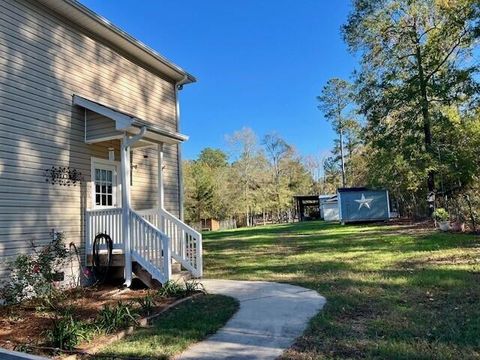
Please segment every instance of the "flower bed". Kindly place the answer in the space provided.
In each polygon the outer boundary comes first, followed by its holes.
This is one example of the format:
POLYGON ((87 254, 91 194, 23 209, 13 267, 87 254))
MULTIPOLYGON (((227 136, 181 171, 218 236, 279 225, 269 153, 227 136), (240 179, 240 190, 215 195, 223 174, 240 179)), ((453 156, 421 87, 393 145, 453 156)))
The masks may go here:
POLYGON ((103 341, 104 336, 137 324, 138 319, 161 311, 180 298, 201 292, 201 285, 196 282, 191 282, 184 286, 170 282, 163 288, 157 291, 145 289, 134 290, 105 285, 93 288, 82 288, 69 290, 60 293, 61 299, 56 303, 56 307, 48 307, 41 301, 33 300, 0 308, 0 347, 8 349, 48 355, 58 352, 54 349, 71 350, 94 346, 96 341, 103 341))

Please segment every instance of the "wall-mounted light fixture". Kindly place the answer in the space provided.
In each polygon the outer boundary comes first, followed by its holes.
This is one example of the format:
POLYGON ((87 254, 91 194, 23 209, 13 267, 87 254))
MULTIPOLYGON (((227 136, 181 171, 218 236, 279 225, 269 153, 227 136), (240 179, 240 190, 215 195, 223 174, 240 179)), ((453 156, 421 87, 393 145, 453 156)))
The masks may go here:
POLYGON ((108 157, 109 161, 114 161, 115 159, 115 153, 114 148, 110 147, 108 149, 108 157))

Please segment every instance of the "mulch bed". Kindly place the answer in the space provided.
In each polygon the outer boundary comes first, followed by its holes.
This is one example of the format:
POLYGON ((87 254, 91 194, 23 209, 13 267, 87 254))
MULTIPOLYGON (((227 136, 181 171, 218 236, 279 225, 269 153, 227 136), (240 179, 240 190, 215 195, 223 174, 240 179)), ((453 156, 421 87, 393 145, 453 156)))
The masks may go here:
MULTIPOLYGON (((11 350, 21 350, 26 346, 45 346, 45 332, 52 327, 55 316, 55 311, 41 309, 38 304, 32 303, 24 303, 18 305, 6 306, 0 307, 0 347, 11 350)), ((92 288, 83 288, 73 289, 65 292, 66 298, 61 306, 72 306, 75 310, 75 317, 79 320, 88 322, 93 320, 97 317, 100 310, 106 305, 113 305, 119 302, 128 302, 143 298, 149 294, 153 294, 153 291, 145 288, 133 288, 129 289, 113 285, 103 285, 92 288)), ((155 306, 153 312, 158 312, 169 305, 175 302, 175 298, 160 299, 156 298, 155 306)))

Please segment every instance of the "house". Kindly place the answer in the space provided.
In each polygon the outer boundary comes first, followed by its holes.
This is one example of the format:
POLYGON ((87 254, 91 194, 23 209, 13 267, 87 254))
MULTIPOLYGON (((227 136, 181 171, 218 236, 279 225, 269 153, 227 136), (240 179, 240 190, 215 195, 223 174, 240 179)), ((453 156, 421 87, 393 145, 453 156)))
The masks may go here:
POLYGON ((321 218, 326 221, 339 221, 339 211, 337 195, 319 195, 320 206, 320 210, 321 218))
POLYGON ((339 213, 339 218, 341 223, 354 222, 377 221, 384 221, 390 219, 390 203, 388 191, 383 189, 370 189, 362 187, 355 188, 340 188, 337 190, 337 194, 339 213))
POLYGON ((183 205, 181 159, 181 145, 188 137, 180 133, 178 94, 183 85, 195 82, 194 77, 76 1, 72 0, 3 0, 0 4, 0 194, 0 244, 1 276, 5 277, 5 261, 29 250, 31 241, 38 245, 49 243, 56 232, 64 232, 67 241, 77 245, 85 259, 91 259, 93 238, 100 232, 108 234, 113 242, 113 251, 123 257, 125 284, 130 285, 133 271, 140 269, 162 284, 172 278, 172 262, 197 277, 202 275, 202 236, 183 222, 183 205))

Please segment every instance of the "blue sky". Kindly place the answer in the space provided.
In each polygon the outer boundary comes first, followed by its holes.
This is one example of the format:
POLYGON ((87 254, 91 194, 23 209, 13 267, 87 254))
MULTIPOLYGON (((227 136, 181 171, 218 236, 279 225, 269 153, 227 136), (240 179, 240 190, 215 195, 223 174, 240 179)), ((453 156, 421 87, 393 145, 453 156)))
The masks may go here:
POLYGON ((316 97, 327 80, 332 77, 349 77, 355 66, 355 60, 348 52, 342 40, 339 28, 346 20, 350 5, 349 0, 328 1, 324 0, 152 0, 80 0, 87 6, 162 54, 197 77, 198 83, 186 86, 181 93, 181 130, 191 138, 183 147, 184 158, 193 159, 205 146, 226 148, 225 135, 245 127, 251 127, 260 137, 269 132, 276 131, 304 155, 313 154, 318 155, 330 150, 334 135, 330 127, 316 106, 316 97))

